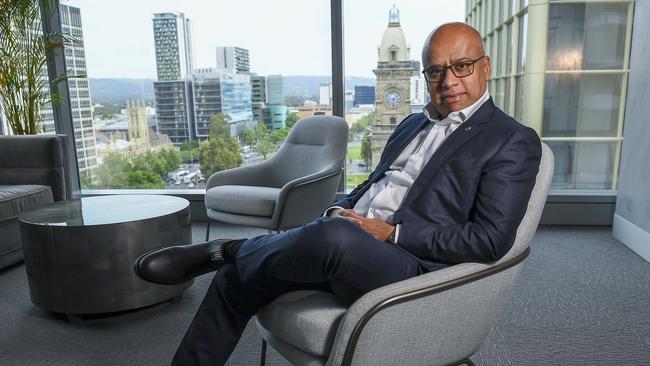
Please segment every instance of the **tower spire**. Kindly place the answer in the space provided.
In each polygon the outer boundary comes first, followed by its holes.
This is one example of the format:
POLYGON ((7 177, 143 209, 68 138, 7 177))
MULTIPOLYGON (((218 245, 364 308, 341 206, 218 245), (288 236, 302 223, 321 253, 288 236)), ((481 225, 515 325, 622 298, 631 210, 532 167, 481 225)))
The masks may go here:
POLYGON ((389 15, 389 26, 400 26, 399 11, 396 6, 395 3, 391 9, 390 8, 389 15))

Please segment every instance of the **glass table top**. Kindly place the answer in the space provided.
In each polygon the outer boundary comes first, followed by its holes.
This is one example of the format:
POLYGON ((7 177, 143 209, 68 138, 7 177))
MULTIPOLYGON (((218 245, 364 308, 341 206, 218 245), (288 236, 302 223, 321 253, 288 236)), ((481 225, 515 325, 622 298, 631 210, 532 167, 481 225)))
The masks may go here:
POLYGON ((162 195, 109 195, 107 196, 86 197, 79 199, 62 201, 34 210, 22 213, 19 217, 20 221, 36 225, 57 226, 81 226, 115 224, 154 218, 174 213, 184 209, 189 206, 189 201, 182 198, 162 195))

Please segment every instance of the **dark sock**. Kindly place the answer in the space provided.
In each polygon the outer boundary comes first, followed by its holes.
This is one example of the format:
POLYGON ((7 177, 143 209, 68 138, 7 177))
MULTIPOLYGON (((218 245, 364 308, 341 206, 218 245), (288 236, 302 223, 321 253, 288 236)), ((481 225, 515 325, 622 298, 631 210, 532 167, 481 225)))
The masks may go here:
POLYGON ((236 239, 234 240, 230 240, 222 243, 222 254, 226 263, 235 263, 236 256, 241 246, 247 239, 236 239))

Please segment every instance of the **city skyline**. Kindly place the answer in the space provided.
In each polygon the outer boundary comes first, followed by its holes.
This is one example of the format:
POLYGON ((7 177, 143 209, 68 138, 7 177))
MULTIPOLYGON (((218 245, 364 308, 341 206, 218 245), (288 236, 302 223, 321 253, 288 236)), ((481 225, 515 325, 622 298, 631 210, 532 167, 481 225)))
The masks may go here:
MULTIPOLYGON (((228 3, 229 15, 224 15, 224 5, 215 5, 195 0, 182 2, 168 0, 129 2, 121 6, 120 1, 105 3, 86 0, 69 0, 62 3, 81 8, 86 42, 86 52, 89 78, 157 78, 151 21, 155 12, 183 12, 192 22, 196 68, 216 67, 215 51, 217 46, 237 46, 250 50, 251 71, 263 75, 277 74, 288 75, 329 75, 331 71, 329 1, 307 2, 285 0, 271 3, 244 1, 228 3), (246 31, 242 24, 256 24, 254 31, 246 31), (108 25, 107 19, 120 19, 108 25), (231 14, 245 14, 239 18, 231 14), (111 32, 104 31, 110 26, 111 32), (302 14, 299 18, 293 14, 302 14)), ((450 21, 464 21, 464 2, 451 3, 440 0, 419 0, 401 1, 379 0, 357 0, 344 3, 346 76, 373 77, 372 70, 376 62, 376 54, 380 36, 387 23, 389 10, 395 2, 400 9, 403 26, 411 36, 407 40, 412 49, 414 59, 419 59, 421 46, 429 31, 439 24, 450 21)))

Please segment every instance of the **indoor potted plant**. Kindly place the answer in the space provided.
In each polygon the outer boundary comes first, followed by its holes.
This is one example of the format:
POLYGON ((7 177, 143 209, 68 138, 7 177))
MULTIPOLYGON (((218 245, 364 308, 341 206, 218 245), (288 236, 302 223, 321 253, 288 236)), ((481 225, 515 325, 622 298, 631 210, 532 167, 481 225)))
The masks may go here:
MULTIPOLYGON (((62 36, 43 32, 41 24, 41 9, 39 0, 0 0, 0 111, 5 117, 14 135, 36 134, 42 130, 42 110, 57 99, 57 94, 53 91, 56 84, 67 77, 63 75, 49 82, 47 72, 47 51, 52 48, 63 47, 64 41, 62 36)), ((44 1, 44 14, 51 14, 55 1, 44 1)))

